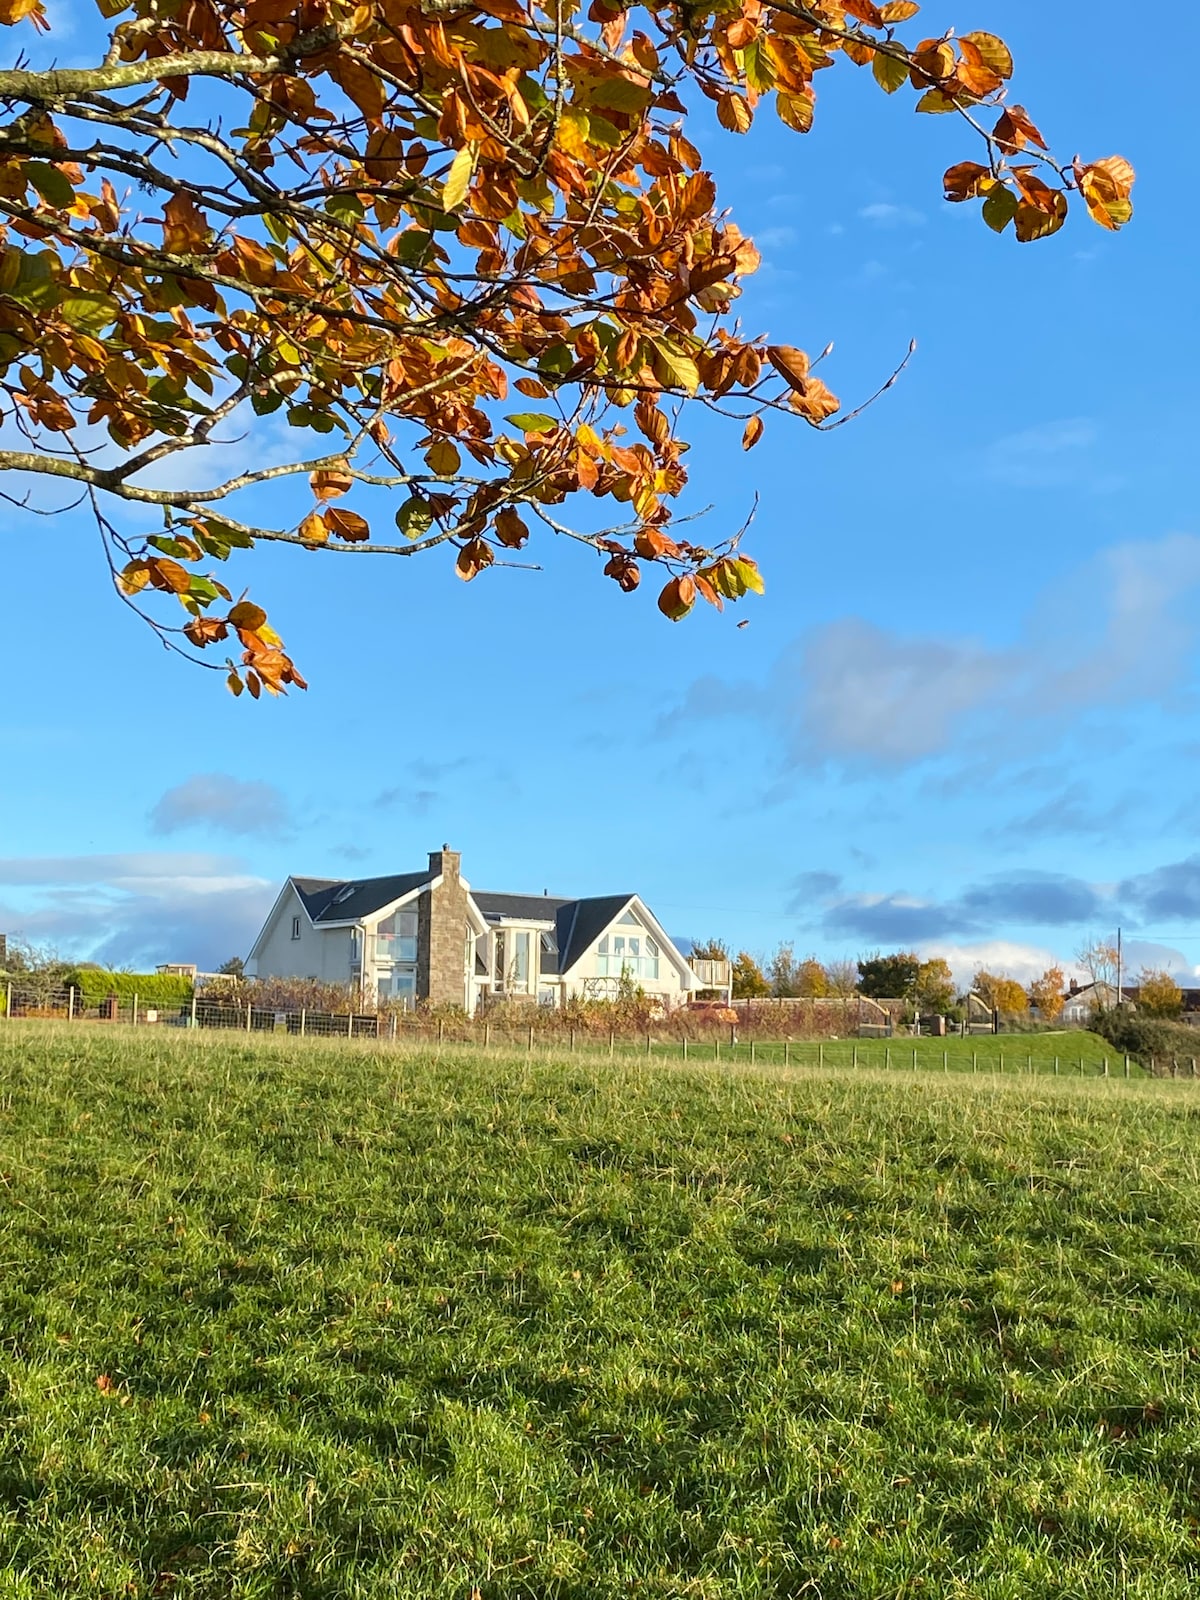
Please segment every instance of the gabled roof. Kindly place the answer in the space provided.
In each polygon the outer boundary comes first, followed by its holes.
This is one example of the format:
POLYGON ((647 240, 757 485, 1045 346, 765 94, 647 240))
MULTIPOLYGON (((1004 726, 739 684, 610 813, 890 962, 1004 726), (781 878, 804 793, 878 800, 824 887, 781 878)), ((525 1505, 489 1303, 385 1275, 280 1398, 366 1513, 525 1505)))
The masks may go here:
POLYGON ((431 881, 431 874, 426 871, 353 881, 328 883, 324 880, 292 879, 315 924, 328 924, 357 921, 375 913, 431 881), (305 885, 317 885, 310 899, 305 885))
POLYGON ((334 891, 341 886, 340 881, 302 877, 293 877, 291 881, 310 918, 315 921, 321 911, 328 903, 334 891))
POLYGON ((553 922, 560 908, 573 902, 546 895, 527 895, 480 892, 472 891, 472 898, 487 921, 492 922, 505 918, 533 921, 553 922))
POLYGON ((556 924, 559 974, 566 974, 574 964, 635 897, 632 893, 614 896, 596 897, 562 903, 557 915, 556 924))

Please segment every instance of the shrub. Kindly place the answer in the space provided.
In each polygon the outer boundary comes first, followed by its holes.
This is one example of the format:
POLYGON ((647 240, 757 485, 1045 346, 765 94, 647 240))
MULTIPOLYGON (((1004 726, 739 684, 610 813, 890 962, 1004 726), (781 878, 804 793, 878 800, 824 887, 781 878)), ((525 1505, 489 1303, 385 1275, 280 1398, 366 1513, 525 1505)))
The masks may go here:
POLYGON ((1200 1031, 1185 1024, 1146 1014, 1124 1006, 1098 1013, 1092 1024, 1093 1031, 1099 1033, 1123 1053, 1135 1058, 1144 1069, 1168 1072, 1172 1059, 1189 1060, 1200 1056, 1200 1031))
POLYGON ((65 970, 59 981, 62 988, 75 987, 84 1008, 97 1007, 114 994, 122 1002, 131 1001, 135 993, 140 1005, 164 1008, 191 1003, 193 984, 189 978, 176 974, 114 972, 103 969, 84 967, 65 970))

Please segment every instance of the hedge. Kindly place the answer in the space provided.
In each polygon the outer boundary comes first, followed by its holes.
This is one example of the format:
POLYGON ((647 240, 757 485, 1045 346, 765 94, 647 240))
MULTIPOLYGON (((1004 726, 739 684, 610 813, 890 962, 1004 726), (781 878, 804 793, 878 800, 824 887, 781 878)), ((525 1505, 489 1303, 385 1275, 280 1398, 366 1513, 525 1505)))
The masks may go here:
POLYGON ((189 978, 176 974, 116 972, 85 968, 64 974, 64 987, 74 987, 78 992, 80 1003, 86 1008, 98 1006, 114 994, 121 1002, 131 1001, 135 993, 141 1005, 163 1008, 190 1003, 193 996, 193 984, 189 978))

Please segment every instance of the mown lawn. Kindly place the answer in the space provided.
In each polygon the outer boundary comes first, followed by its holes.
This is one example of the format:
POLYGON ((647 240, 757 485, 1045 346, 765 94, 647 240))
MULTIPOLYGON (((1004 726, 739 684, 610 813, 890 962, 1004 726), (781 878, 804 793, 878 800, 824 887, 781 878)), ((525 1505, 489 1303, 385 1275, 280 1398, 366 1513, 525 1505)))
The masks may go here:
POLYGON ((411 1597, 465 1600, 977 1597, 981 1600, 1195 1600, 1200 1580, 1200 1091, 1183 1082, 701 1067, 437 1052, 13 1023, 0 1025, 0 1596, 411 1597))

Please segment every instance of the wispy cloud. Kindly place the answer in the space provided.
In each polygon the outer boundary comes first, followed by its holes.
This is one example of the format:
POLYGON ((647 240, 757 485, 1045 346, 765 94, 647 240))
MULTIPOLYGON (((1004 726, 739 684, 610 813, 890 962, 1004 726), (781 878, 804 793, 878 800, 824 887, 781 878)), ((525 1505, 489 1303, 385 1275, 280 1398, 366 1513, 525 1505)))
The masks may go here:
POLYGON ((291 817, 287 800, 277 786, 261 781, 247 781, 222 773, 197 774, 166 791, 150 812, 151 829, 157 834, 166 835, 197 827, 233 835, 278 836, 291 828, 291 817))
POLYGON ((1030 489, 1080 487, 1099 492, 1110 492, 1121 485, 1123 478, 1113 471, 1109 460, 1099 451, 1100 435, 1097 424, 1088 417, 1052 421, 1004 436, 992 442, 985 452, 984 469, 989 478, 1012 487, 1030 489))
POLYGON ((923 226, 927 220, 925 214, 911 207, 883 202, 876 202, 860 209, 858 213, 859 218, 881 228, 902 228, 923 226))
POLYGON ((1096 710, 1139 704, 1177 704, 1186 690, 1188 667, 1200 635, 1200 616, 1194 603, 1200 584, 1200 537, 1182 534, 1112 547, 1049 588, 1032 606, 1017 640, 1006 646, 975 639, 905 633, 853 616, 813 628, 785 652, 761 682, 730 682, 710 676, 694 681, 684 702, 688 711, 710 717, 726 714, 761 719, 776 733, 785 769, 825 760, 857 767, 898 768, 935 758, 952 749, 991 754, 1009 746, 1028 753, 1040 740, 1096 710))

